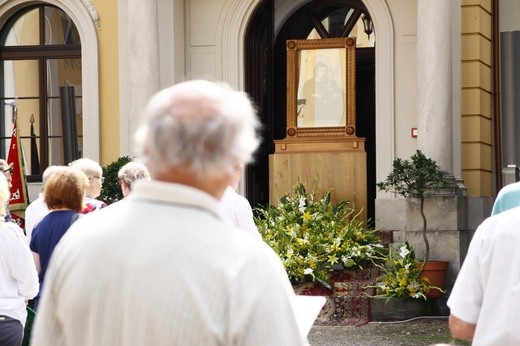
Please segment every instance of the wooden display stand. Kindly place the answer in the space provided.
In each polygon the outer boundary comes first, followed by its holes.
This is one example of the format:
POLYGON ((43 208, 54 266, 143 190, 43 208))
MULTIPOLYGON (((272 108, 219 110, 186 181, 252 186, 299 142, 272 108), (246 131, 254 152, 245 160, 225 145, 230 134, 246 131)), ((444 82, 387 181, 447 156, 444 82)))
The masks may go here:
POLYGON ((333 190, 331 196, 333 201, 344 199, 350 200, 358 210, 364 209, 359 217, 366 221, 366 205, 367 201, 366 186, 366 154, 364 148, 364 139, 344 139, 335 141, 316 140, 298 141, 293 142, 285 140, 275 141, 276 152, 269 157, 270 200, 275 205, 281 196, 291 193, 293 185, 299 181, 305 184, 309 191, 316 186, 316 193, 320 196, 332 188, 333 190))
POLYGON ((315 192, 320 196, 333 188, 331 196, 333 201, 344 199, 351 201, 357 210, 362 211, 359 217, 366 221, 367 187, 365 140, 355 136, 355 38, 336 38, 316 40, 290 40, 286 42, 287 54, 287 135, 283 140, 275 140, 275 153, 269 156, 270 203, 276 204, 282 195, 291 193, 294 185, 299 182, 303 183, 309 191, 315 188, 315 192))

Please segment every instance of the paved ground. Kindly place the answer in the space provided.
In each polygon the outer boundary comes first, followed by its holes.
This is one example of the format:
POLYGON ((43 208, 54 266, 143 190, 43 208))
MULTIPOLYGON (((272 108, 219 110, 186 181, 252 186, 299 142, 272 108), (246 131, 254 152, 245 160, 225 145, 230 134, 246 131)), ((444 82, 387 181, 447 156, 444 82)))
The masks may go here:
POLYGON ((442 344, 457 346, 462 345, 470 345, 470 343, 453 339, 450 335, 447 322, 447 318, 425 318, 396 323, 372 322, 364 326, 358 327, 353 326, 341 327, 332 327, 316 326, 312 328, 309 334, 309 342, 311 346, 341 346, 345 345, 368 346, 416 346, 442 344))

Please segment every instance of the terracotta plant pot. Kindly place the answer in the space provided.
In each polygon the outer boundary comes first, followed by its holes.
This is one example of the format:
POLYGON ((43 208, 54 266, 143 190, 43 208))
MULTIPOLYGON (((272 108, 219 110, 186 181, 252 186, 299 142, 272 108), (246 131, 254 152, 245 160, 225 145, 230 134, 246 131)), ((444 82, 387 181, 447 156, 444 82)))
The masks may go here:
MULTIPOLYGON (((429 279, 430 285, 438 287, 444 290, 445 279, 447 271, 449 266, 449 262, 445 261, 429 261, 424 263, 424 266, 420 276, 424 277, 429 279)), ((432 289, 425 295, 429 298, 439 298, 444 296, 443 292, 437 289, 432 289)))

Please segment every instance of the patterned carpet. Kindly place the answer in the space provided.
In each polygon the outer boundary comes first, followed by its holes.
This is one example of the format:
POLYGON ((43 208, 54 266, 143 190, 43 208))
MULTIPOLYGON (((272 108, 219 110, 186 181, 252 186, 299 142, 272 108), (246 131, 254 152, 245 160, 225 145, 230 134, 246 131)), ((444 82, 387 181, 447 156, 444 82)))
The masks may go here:
MULTIPOLYGON (((381 275, 380 269, 369 262, 364 265, 364 270, 345 270, 333 272, 331 276, 331 282, 333 289, 330 290, 318 283, 303 283, 294 285, 295 293, 301 295, 310 295, 325 296, 327 300, 314 325, 327 326, 345 326, 350 325, 357 326, 367 324, 370 320, 370 299, 366 294, 374 294, 373 289, 364 289, 368 285, 373 285, 377 277, 381 275)), ((386 246, 392 241, 392 231, 381 232, 380 236, 386 246)))

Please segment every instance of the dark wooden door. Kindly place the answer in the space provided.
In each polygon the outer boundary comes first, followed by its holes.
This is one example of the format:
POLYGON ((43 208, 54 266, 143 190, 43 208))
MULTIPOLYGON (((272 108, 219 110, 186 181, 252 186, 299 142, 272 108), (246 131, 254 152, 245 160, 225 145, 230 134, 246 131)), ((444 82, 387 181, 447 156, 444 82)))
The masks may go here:
POLYGON ((245 90, 250 96, 256 105, 258 115, 262 124, 262 142, 255 156, 255 161, 247 166, 246 173, 247 184, 246 189, 246 196, 253 207, 267 204, 269 200, 269 183, 268 156, 273 150, 272 132, 273 126, 272 113, 272 74, 273 26, 273 0, 265 0, 257 7, 249 23, 245 38, 245 90))

